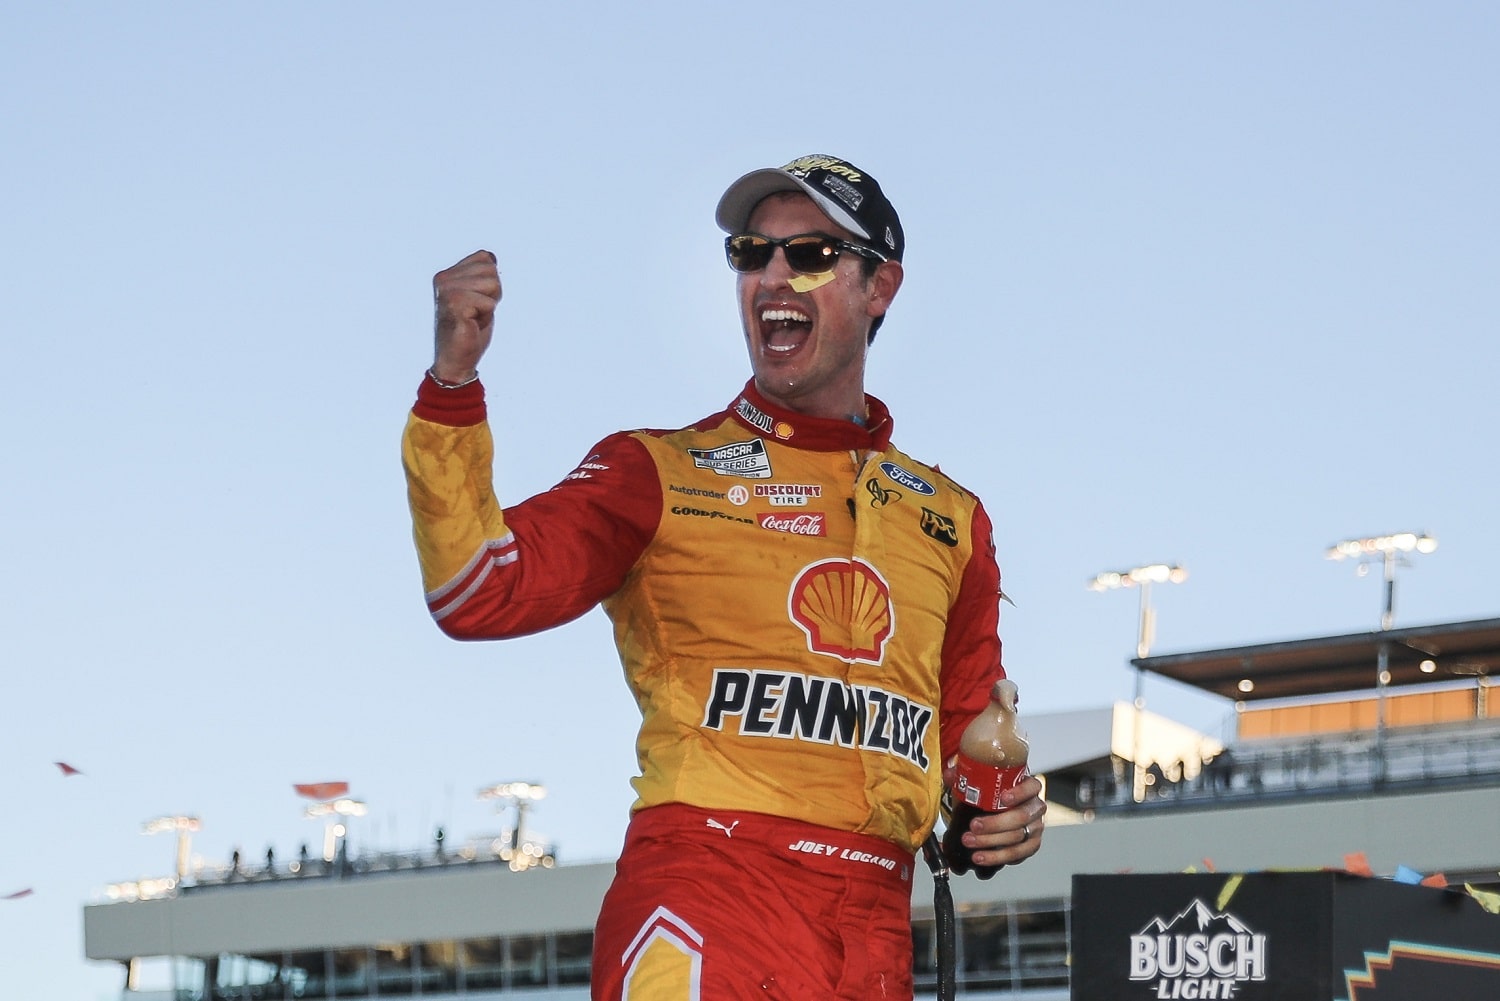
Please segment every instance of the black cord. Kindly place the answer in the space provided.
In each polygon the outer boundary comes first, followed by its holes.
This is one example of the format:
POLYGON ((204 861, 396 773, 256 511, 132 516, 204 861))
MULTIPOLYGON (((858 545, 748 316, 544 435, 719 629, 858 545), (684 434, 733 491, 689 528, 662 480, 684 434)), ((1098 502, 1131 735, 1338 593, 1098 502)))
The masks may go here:
POLYGON ((938 1001, 952 1001, 956 996, 956 934, 954 908, 949 879, 950 871, 942 853, 938 836, 932 832, 923 845, 923 855, 932 873, 934 882, 934 906, 936 921, 938 980, 938 1001))

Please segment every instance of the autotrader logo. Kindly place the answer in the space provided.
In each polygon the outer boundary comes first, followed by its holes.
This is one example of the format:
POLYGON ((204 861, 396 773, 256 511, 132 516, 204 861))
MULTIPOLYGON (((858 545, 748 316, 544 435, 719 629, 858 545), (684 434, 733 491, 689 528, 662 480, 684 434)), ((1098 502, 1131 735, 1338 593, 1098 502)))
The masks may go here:
POLYGON ((1239 990, 1248 982, 1266 980, 1268 936, 1254 932, 1230 913, 1216 913, 1196 898, 1182 912, 1166 922, 1158 916, 1130 939, 1130 981, 1147 983, 1154 989, 1146 997, 1162 999, 1227 999, 1240 997, 1239 990))

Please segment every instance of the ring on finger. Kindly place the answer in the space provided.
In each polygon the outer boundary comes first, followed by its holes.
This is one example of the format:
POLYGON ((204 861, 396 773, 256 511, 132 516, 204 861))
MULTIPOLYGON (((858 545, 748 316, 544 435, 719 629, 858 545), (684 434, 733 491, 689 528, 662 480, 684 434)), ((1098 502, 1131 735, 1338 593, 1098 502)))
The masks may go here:
POLYGON ((1031 832, 1029 827, 1029 823, 1023 825, 1022 832, 1022 842, 1029 840, 1031 836, 1031 832))

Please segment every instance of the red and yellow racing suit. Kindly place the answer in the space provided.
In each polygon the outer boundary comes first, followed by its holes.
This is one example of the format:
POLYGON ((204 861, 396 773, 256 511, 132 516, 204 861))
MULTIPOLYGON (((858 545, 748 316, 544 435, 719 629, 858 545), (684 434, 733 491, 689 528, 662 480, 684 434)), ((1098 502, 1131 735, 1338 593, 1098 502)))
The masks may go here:
POLYGON ((870 396, 866 424, 806 417, 769 404, 750 383, 727 409, 685 429, 624 431, 602 440, 556 487, 502 511, 492 490, 492 446, 480 383, 446 390, 425 379, 406 429, 402 450, 429 611, 446 634, 466 640, 527 634, 570 621, 601 602, 612 621, 627 681, 641 710, 634 816, 668 805, 690 810, 688 823, 749 814, 783 819, 831 836, 791 838, 792 842, 836 844, 833 834, 848 833, 863 846, 886 844, 907 865, 938 817, 942 761, 955 753, 963 727, 985 707, 990 686, 1003 673, 997 632, 1000 589, 989 520, 978 499, 940 472, 892 447, 889 411, 870 396))

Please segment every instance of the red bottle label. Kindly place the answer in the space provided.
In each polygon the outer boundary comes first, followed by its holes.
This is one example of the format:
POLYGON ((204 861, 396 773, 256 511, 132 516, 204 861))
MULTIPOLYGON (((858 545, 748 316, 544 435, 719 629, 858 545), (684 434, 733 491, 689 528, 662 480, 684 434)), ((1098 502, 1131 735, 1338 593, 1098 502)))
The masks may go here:
POLYGON ((1017 786, 1030 775, 1027 765, 1009 766, 995 766, 977 762, 960 753, 957 757, 956 769, 957 775, 953 790, 954 798, 984 812, 998 812, 1007 808, 1001 801, 1000 794, 1005 790, 1017 786))

